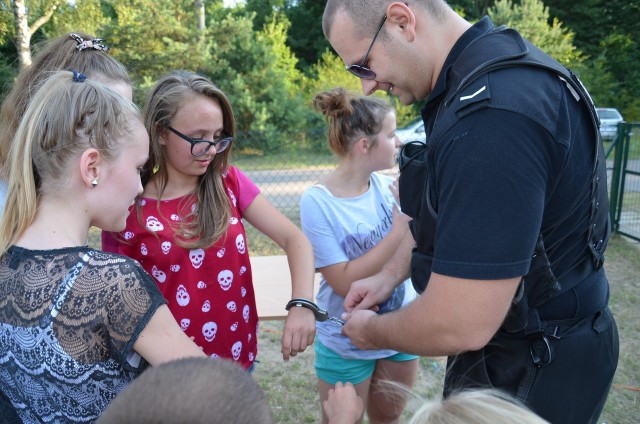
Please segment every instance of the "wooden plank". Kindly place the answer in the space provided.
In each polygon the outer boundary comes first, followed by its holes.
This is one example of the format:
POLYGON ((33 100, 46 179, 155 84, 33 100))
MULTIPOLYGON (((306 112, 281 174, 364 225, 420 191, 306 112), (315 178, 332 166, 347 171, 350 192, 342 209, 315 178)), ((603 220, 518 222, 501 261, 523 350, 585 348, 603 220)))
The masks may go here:
MULTIPOLYGON (((251 256, 250 258, 259 319, 264 320, 282 320, 286 318, 287 314, 285 307, 287 303, 291 298, 291 280, 288 263, 286 255, 279 255, 275 256, 251 256)), ((320 274, 316 272, 314 286, 314 296, 317 291, 320 279, 320 274)))

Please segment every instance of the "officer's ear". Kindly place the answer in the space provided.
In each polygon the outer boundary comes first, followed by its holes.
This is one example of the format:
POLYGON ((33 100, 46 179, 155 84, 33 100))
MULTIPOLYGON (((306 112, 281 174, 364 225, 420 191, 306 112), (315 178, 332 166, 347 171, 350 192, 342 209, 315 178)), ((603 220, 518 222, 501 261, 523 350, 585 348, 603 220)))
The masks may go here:
POLYGON ((413 41, 416 35, 415 32, 416 17, 413 12, 405 2, 394 2, 388 5, 386 13, 387 21, 392 24, 388 27, 392 31, 396 30, 409 41, 413 41))

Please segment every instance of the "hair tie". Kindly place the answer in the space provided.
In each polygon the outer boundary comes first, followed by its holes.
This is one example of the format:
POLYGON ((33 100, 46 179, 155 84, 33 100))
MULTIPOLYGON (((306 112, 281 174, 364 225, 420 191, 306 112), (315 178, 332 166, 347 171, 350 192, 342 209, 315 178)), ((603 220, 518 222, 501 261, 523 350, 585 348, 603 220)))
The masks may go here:
POLYGON ((70 33, 69 36, 77 42, 76 51, 82 51, 86 49, 91 49, 101 51, 108 51, 110 48, 104 44, 100 43, 105 40, 100 38, 96 38, 89 40, 85 40, 79 35, 74 33, 70 33))
POLYGON ((76 70, 73 70, 73 82, 80 83, 85 81, 86 79, 86 75, 83 73, 76 70))

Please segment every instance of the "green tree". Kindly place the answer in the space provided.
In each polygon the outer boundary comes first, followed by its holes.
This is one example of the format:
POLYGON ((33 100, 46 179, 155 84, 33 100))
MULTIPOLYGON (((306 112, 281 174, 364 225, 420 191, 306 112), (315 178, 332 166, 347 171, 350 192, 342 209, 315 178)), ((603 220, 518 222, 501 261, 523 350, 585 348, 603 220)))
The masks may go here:
POLYGON ((602 106, 619 108, 627 121, 640 121, 640 105, 637 94, 640 90, 640 18, 640 2, 624 0, 585 0, 578 2, 568 2, 560 0, 546 0, 551 13, 563 21, 565 25, 575 31, 575 45, 588 56, 580 75, 597 103, 602 106))
POLYGON ((43 36, 49 39, 68 32, 80 31, 88 33, 100 38, 104 38, 101 33, 102 29, 110 23, 112 18, 105 16, 101 0, 82 0, 71 3, 69 2, 63 2, 51 19, 43 26, 43 36))
POLYGON ((10 2, 13 14, 13 40, 16 47, 20 68, 31 66, 31 41, 33 36, 53 15, 62 2, 62 0, 49 0, 38 2, 29 2, 28 5, 26 0, 14 0, 10 2))
POLYGON ((496 25, 504 24, 517 30, 535 45, 566 66, 576 66, 581 64, 583 60, 581 52, 577 50, 573 44, 574 33, 564 28, 559 20, 550 18, 548 9, 541 0, 522 0, 519 5, 510 0, 497 0, 488 12, 490 17, 496 25))
POLYGON ((112 54, 127 66, 135 80, 140 81, 143 89, 147 88, 160 76, 173 69, 185 69, 198 71, 207 67, 210 40, 204 43, 198 42, 200 38, 193 11, 194 1, 152 0, 113 0, 107 4, 111 9, 109 14, 113 17, 110 24, 105 27, 104 33, 110 44, 114 48, 112 54))
MULTIPOLYGON (((308 103, 310 106, 313 96, 319 92, 331 89, 337 87, 342 87, 348 90, 361 94, 362 92, 362 87, 359 79, 345 70, 345 66, 341 58, 328 49, 322 55, 318 63, 311 68, 309 77, 305 81, 303 88, 308 103)), ((379 97, 388 99, 394 105, 398 126, 402 126, 417 117, 420 105, 408 106, 402 105, 395 97, 391 96, 386 93, 378 91, 374 95, 379 97)), ((322 117, 316 113, 312 121, 314 126, 322 126, 322 117)))
POLYGON ((307 70, 320 59, 324 51, 331 47, 324 36, 322 29, 322 17, 324 10, 325 3, 315 0, 289 0, 285 12, 292 24, 288 31, 288 38, 287 43, 295 54, 299 60, 298 67, 303 70, 307 70))

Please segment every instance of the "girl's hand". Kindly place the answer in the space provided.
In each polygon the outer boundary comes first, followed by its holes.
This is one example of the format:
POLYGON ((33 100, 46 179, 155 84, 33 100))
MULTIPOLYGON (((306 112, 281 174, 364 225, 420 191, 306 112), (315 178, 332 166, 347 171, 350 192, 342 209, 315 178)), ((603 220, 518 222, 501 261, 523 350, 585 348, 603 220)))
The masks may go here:
POLYGON ((323 408, 329 424, 352 424, 357 422, 362 416, 364 412, 364 405, 362 400, 356 393, 354 386, 350 383, 344 384, 338 381, 334 388, 329 390, 327 400, 324 401, 323 408))
POLYGON ((291 356, 296 356, 299 352, 304 352, 306 348, 314 342, 316 328, 315 323, 315 317, 312 311, 306 308, 298 307, 292 307, 289 312, 285 323, 283 335, 281 340, 283 360, 288 361, 291 356))
POLYGON ((392 193, 393 194, 396 201, 396 203, 400 204, 399 187, 399 178, 396 178, 393 182, 393 183, 389 185, 389 188, 392 193))
POLYGON ((393 222, 392 231, 400 232, 400 234, 404 234, 406 232, 410 230, 408 224, 412 218, 400 211, 400 210, 397 204, 394 204, 393 209, 393 222))

